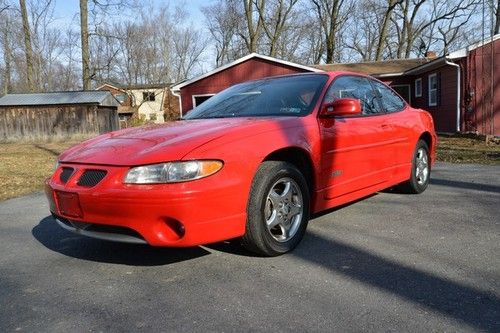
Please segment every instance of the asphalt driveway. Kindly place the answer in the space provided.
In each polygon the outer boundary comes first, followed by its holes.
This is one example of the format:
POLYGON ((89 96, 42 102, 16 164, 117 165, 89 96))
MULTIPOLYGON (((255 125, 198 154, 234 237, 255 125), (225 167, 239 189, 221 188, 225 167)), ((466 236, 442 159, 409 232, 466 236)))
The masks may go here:
POLYGON ((422 196, 381 193, 315 218, 310 224, 304 240, 294 252, 277 258, 260 258, 243 251, 235 242, 185 249, 164 249, 99 241, 74 235, 59 228, 48 215, 48 208, 43 194, 36 194, 0 203, 0 332, 23 331, 61 332, 76 331, 251 331, 397 331, 477 331, 500 332, 500 166, 438 164, 434 170, 430 187, 422 196))

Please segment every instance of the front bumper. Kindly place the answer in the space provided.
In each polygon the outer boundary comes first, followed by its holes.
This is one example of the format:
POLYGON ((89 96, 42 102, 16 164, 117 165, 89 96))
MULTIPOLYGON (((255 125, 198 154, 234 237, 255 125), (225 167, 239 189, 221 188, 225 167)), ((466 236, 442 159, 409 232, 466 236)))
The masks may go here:
POLYGON ((123 184, 122 180, 129 168, 123 167, 70 164, 61 164, 50 179, 46 180, 46 193, 52 213, 60 225, 66 229, 80 234, 96 238, 134 243, 145 243, 155 246, 185 247, 215 242, 241 236, 245 232, 246 208, 249 187, 243 180, 225 177, 224 167, 219 173, 206 178, 184 183, 145 185, 123 184), (81 181, 82 177, 87 170, 105 170, 106 176, 93 186, 81 181), (67 169, 73 169, 69 178, 67 169))

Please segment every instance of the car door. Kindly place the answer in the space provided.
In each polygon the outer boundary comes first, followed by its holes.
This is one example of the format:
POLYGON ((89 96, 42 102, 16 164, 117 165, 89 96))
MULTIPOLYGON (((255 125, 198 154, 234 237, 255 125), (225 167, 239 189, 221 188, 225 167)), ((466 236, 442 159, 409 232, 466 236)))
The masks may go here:
POLYGON ((412 127, 414 121, 412 115, 407 112, 404 112, 408 107, 406 103, 399 95, 386 85, 376 80, 371 80, 377 93, 380 97, 380 103, 385 115, 386 121, 390 128, 390 136, 389 141, 391 145, 389 149, 394 152, 393 157, 391 161, 393 165, 393 174, 396 175, 399 169, 404 168, 411 160, 412 156, 407 155, 413 153, 412 145, 410 138, 413 131, 412 127))
POLYGON ((351 193, 379 185, 386 182, 390 179, 390 172, 393 150, 388 149, 387 140, 390 140, 391 127, 379 101, 379 96, 368 78, 360 76, 344 75, 335 79, 326 93, 323 104, 330 103, 338 99, 347 97, 359 99, 362 107, 362 114, 357 116, 335 117, 321 117, 319 122, 321 137, 321 180, 324 187, 324 199, 329 200, 351 193))

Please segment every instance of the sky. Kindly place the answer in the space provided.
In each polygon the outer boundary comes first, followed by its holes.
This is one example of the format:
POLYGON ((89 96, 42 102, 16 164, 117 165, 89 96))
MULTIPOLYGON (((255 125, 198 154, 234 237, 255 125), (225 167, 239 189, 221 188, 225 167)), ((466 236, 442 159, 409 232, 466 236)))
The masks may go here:
MULTIPOLYGON (((181 1, 177 0, 147 0, 145 1, 137 0, 138 3, 150 2, 155 7, 159 7, 168 3, 172 7, 177 5, 181 5, 189 15, 188 19, 189 23, 192 23, 199 28, 201 28, 205 19, 201 9, 202 6, 208 6, 213 0, 187 0, 181 1)), ((54 16, 56 24, 65 26, 70 25, 79 25, 79 0, 55 0, 54 16)))

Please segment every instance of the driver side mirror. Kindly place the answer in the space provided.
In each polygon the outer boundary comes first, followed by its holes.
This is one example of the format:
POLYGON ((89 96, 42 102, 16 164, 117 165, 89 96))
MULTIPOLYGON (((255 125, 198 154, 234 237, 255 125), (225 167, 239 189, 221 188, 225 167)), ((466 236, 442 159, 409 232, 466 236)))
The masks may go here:
POLYGON ((325 117, 346 116, 352 116, 361 114, 361 103, 359 99, 351 98, 341 98, 331 103, 323 104, 320 115, 325 117))

